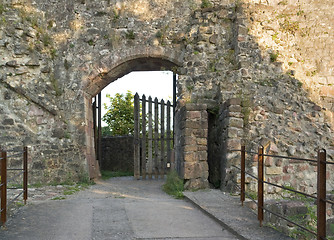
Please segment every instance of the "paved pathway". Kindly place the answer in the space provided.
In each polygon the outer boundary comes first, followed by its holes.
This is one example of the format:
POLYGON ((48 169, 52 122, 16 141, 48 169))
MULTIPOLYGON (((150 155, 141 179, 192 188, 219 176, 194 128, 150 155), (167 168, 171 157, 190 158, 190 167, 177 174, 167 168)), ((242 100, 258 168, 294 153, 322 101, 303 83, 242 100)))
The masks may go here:
POLYGON ((36 240, 41 239, 45 240, 92 239, 100 240, 109 239, 121 240, 132 239, 181 239, 236 240, 237 238, 188 202, 174 199, 161 191, 162 180, 138 181, 129 178, 113 178, 107 181, 102 181, 86 190, 71 196, 64 200, 50 200, 32 203, 24 207, 7 222, 7 230, 0 230, 0 239, 9 240, 36 240))

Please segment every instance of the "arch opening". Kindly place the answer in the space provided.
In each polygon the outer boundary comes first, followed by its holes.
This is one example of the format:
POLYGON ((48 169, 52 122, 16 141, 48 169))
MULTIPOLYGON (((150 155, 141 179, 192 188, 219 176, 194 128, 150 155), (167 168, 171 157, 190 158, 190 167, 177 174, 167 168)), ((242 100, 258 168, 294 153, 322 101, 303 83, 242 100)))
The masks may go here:
MULTIPOLYGON (((92 80, 86 89, 88 96, 92 96, 87 99, 89 104, 86 105, 86 110, 88 114, 88 122, 85 134, 86 134, 87 146, 87 163, 90 177, 94 178, 100 175, 99 159, 97 159, 98 155, 100 159, 102 155, 97 153, 102 151, 97 149, 97 145, 101 146, 101 141, 98 145, 96 140, 95 127, 97 123, 99 125, 98 130, 98 138, 101 138, 101 123, 95 122, 96 116, 92 107, 95 96, 99 96, 102 90, 111 83, 117 80, 131 72, 144 71, 175 71, 179 65, 176 63, 171 61, 164 58, 152 57, 140 57, 122 62, 121 62, 116 66, 107 71, 102 72, 92 80)), ((175 104, 176 96, 176 81, 173 85, 173 101, 175 104)), ((100 120, 101 118, 101 113, 98 113, 100 120)), ((99 104, 100 110, 103 104, 99 104)), ((98 102, 101 102, 101 96, 98 102)))

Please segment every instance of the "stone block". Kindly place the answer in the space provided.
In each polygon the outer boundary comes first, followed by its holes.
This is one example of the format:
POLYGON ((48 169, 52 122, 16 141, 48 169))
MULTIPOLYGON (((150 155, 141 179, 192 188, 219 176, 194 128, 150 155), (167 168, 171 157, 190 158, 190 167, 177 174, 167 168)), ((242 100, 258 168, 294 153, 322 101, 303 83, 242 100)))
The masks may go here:
POLYGON ((226 142, 226 146, 228 150, 236 149, 240 149, 241 147, 241 140, 239 139, 228 139, 226 142))
POLYGON ((186 113, 186 117, 188 121, 189 119, 191 120, 200 119, 201 117, 201 111, 190 111, 186 113))
POLYGON ((200 161, 206 161, 207 159, 207 151, 199 151, 196 153, 198 157, 199 162, 200 161))
POLYGON ((2 122, 3 125, 14 125, 14 120, 12 119, 6 118, 8 119, 4 119, 2 122))
POLYGON ((283 173, 283 169, 280 167, 267 167, 266 170, 266 174, 269 175, 278 175, 283 173))
POLYGON ((224 121, 224 122, 223 126, 228 127, 226 126, 230 127, 243 128, 243 119, 231 117, 230 118, 226 118, 224 121))
POLYGON ((196 145, 197 143, 196 138, 192 136, 188 136, 184 137, 184 144, 187 145, 196 145))
POLYGON ((185 124, 185 128, 196 129, 201 128, 201 122, 199 121, 186 121, 185 124))
POLYGON ((207 138, 197 138, 197 144, 200 145, 207 145, 207 138))
POLYGON ((197 111, 206 110, 207 108, 206 104, 200 104, 188 103, 187 105, 186 103, 185 110, 190 111, 197 111))
POLYGON ((240 105, 231 105, 230 107, 229 105, 228 111, 231 112, 241 112, 242 109, 240 105))
POLYGON ((184 161, 187 162, 197 162, 198 160, 198 158, 196 152, 185 152, 184 155, 184 161))

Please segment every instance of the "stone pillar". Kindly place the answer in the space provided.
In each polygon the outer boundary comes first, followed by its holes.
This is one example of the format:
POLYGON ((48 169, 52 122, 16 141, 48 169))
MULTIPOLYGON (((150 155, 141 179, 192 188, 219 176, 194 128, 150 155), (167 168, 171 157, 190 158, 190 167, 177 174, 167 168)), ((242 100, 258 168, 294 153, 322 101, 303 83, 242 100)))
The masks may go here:
POLYGON ((241 104, 241 100, 237 98, 227 100, 220 109, 220 113, 219 118, 221 126, 222 131, 221 136, 222 140, 221 171, 221 189, 225 191, 229 191, 233 190, 235 185, 236 179, 236 169, 230 166, 234 164, 239 165, 240 159, 240 152, 231 152, 230 150, 241 150, 241 140, 243 136, 243 117, 241 104))
POLYGON ((207 106, 204 104, 185 104, 176 114, 175 144, 176 146, 175 152, 176 160, 176 169, 181 177, 184 178, 185 184, 185 189, 191 189, 208 188, 208 173, 207 150, 208 122, 207 106))
POLYGON ((88 172, 91 179, 98 177, 100 175, 98 161, 96 160, 95 151, 94 130, 93 117, 92 106, 92 102, 91 97, 87 96, 85 98, 85 132, 86 136, 85 143, 86 143, 85 150, 86 159, 87 159, 88 172))

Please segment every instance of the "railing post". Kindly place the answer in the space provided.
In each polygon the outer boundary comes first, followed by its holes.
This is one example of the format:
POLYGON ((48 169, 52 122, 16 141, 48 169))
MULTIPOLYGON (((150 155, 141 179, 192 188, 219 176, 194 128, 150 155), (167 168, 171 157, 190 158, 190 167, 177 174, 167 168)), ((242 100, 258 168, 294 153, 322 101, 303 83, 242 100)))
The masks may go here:
POLYGON ((264 150, 262 146, 258 148, 258 219, 260 223, 260 226, 262 226, 263 216, 264 199, 263 184, 263 176, 264 178, 263 168, 264 166, 263 161, 264 155, 263 157, 264 150))
POLYGON ((326 196, 326 162, 325 164, 326 158, 326 152, 324 149, 318 151, 317 162, 318 160, 317 167, 317 171, 318 169, 317 176, 317 240, 325 239, 326 237, 326 200, 325 202, 326 196))
POLYGON ((241 146, 241 190, 240 199, 242 203, 242 207, 243 206, 245 199, 245 146, 241 146))
POLYGON ((0 153, 1 161, 0 159, 1 179, 1 224, 4 225, 7 219, 7 154, 4 150, 3 152, 0 148, 0 153))
POLYGON ((24 201, 24 203, 25 205, 28 197, 28 147, 25 146, 23 152, 23 172, 24 170, 23 177, 23 191, 24 191, 23 195, 24 201))

